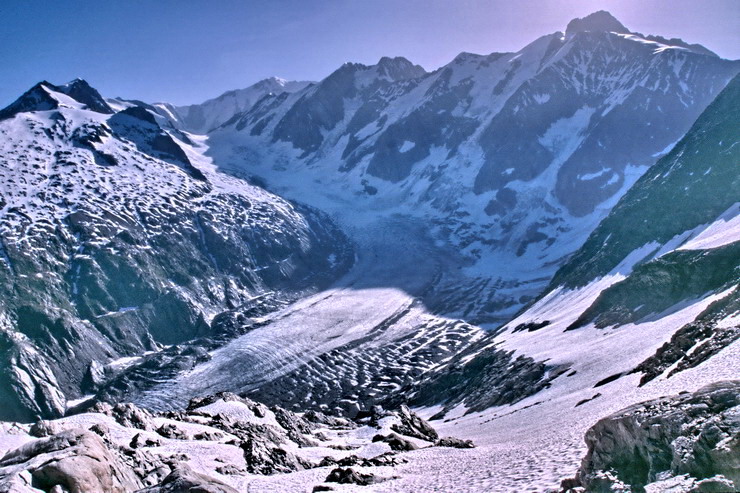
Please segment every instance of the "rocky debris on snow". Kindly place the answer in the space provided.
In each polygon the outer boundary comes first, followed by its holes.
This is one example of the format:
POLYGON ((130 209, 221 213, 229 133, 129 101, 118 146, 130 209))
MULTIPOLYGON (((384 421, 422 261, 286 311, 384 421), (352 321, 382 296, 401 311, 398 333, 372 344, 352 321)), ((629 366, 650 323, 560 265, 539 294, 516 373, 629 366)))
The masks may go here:
POLYGON ((185 440, 189 438, 187 434, 172 423, 166 423, 155 430, 158 434, 166 438, 175 439, 185 440))
POLYGON ((241 444, 241 446, 247 466, 247 470, 252 473, 268 475, 291 472, 307 469, 312 467, 311 463, 286 450, 268 439, 263 437, 255 437, 249 439, 241 444))
POLYGON ((246 471, 245 469, 238 467, 232 464, 224 464, 226 465, 216 467, 216 472, 223 475, 240 475, 245 473, 246 471))
POLYGON ((50 436, 55 434, 61 431, 61 428, 57 424, 52 421, 44 420, 40 420, 35 423, 30 427, 29 431, 29 435, 37 438, 41 438, 50 436))
POLYGON ((216 479, 194 471, 187 464, 180 464, 173 472, 168 475, 160 485, 142 490, 138 493, 239 493, 234 488, 216 479))
POLYGON ((186 410, 189 412, 197 411, 219 401, 228 402, 236 402, 245 405, 257 418, 264 418, 268 412, 268 408, 263 404, 241 396, 231 392, 218 392, 218 393, 201 398, 194 398, 189 401, 186 410))
POLYGON ((472 440, 467 440, 454 437, 443 437, 434 444, 439 447, 462 448, 475 448, 475 445, 472 440))
POLYGON ((740 323, 721 324, 721 321, 740 311, 740 290, 736 290, 730 295, 713 303, 693 321, 677 330, 669 341, 665 343, 650 357, 637 366, 632 372, 642 372, 640 385, 646 384, 665 372, 667 379, 684 370, 695 367, 707 360, 740 338, 740 323))
POLYGON ((306 437, 316 429, 316 425, 302 418, 296 414, 279 407, 275 406, 270 409, 274 413, 275 419, 278 423, 286 432, 289 439, 299 444, 299 446, 317 446, 316 441, 306 437))
POLYGON ((214 441, 219 441, 224 438, 224 434, 217 431, 205 431, 203 432, 197 433, 193 435, 193 440, 214 441))
POLYGON ((327 415, 322 412, 313 410, 309 410, 303 414, 303 419, 312 423, 317 424, 340 428, 340 427, 351 428, 357 426, 351 421, 341 417, 327 415))
POLYGON ((696 392, 661 398, 631 406, 599 421, 586 434, 587 453, 575 478, 564 481, 561 486, 563 491, 577 491, 581 488, 595 493, 619 491, 643 492, 650 487, 651 491, 666 491, 670 485, 681 484, 676 491, 736 491, 740 484, 740 379, 707 385, 696 392))
POLYGON ((385 410, 378 406, 367 413, 361 424, 315 412, 302 416, 276 406, 270 407, 234 394, 225 393, 191 401, 186 410, 154 413, 130 404, 96 404, 95 411, 29 425, 3 426, 0 435, 26 435, 23 439, 12 438, 19 446, 0 459, 0 492, 30 493, 40 486, 44 491, 89 493, 139 491, 143 493, 203 492, 223 493, 243 487, 243 476, 249 474, 269 475, 290 473, 318 467, 333 468, 330 482, 359 485, 370 484, 387 479, 367 472, 361 468, 394 467, 407 461, 397 453, 420 448, 416 443, 422 435, 430 444, 437 433, 429 424, 405 406, 398 410, 385 410), (385 442, 392 451, 373 456, 368 454, 379 447, 372 442, 385 442), (318 463, 315 448, 323 448, 326 456, 318 463), (323 437, 320 445, 314 440, 318 434, 323 437), (217 479, 208 476, 214 472, 220 475, 217 479), (303 452, 304 446, 315 449, 303 452))
POLYGON ((355 455, 351 455, 340 459, 336 459, 332 457, 325 457, 318 465, 318 467, 336 466, 343 467, 357 466, 360 467, 370 467, 393 466, 406 462, 406 459, 400 457, 394 452, 386 452, 386 453, 370 458, 362 458, 355 455))
MULTIPOLYGON (((329 444, 328 447, 335 450, 343 450, 341 451, 354 450, 360 447, 357 446, 344 444, 329 444)), ((325 434, 321 436, 325 437, 325 434)))

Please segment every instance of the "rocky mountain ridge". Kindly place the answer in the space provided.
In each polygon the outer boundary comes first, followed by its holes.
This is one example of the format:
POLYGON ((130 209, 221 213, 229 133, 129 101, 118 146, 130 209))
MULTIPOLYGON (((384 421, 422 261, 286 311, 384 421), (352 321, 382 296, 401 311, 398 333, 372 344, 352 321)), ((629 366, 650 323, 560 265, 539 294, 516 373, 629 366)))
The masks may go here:
POLYGON ((543 36, 516 53, 464 54, 430 74, 405 59, 385 59, 376 65, 345 64, 327 78, 297 92, 266 97, 209 134, 210 156, 225 170, 257 176, 273 190, 290 197, 308 196, 315 205, 342 214, 349 206, 355 211, 373 210, 411 215, 432 225, 435 235, 452 244, 468 258, 466 269, 473 283, 491 281, 478 295, 484 308, 474 320, 493 326, 503 324, 544 288, 555 271, 582 243, 629 187, 680 139, 703 110, 740 69, 740 65, 682 41, 632 33, 607 13, 585 18, 585 26, 543 36))

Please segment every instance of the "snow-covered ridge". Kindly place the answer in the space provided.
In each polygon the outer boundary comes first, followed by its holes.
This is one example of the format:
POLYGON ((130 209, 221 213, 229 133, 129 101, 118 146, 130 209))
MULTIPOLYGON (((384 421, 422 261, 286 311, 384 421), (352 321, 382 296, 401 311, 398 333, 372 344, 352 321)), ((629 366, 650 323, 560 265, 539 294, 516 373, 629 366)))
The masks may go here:
POLYGON ((28 413, 52 416, 64 413, 66 400, 82 396, 81 381, 88 377, 88 391, 100 383, 92 365, 160 349, 166 345, 208 335, 215 315, 263 296, 291 298, 329 282, 352 263, 349 247, 341 233, 320 213, 281 199, 245 181, 216 172, 197 140, 169 126, 147 107, 128 102, 114 109, 82 80, 59 86, 41 82, 4 111, 0 124, 0 287, 1 336, 9 341, 2 353, 3 384, 14 392, 2 396, 7 417, 28 418, 28 413))
POLYGON ((215 98, 196 104, 181 106, 177 106, 167 103, 154 103, 154 107, 181 129, 196 133, 205 133, 218 127, 230 119, 235 115, 249 110, 256 102, 267 95, 298 92, 312 83, 308 81, 289 81, 275 76, 258 82, 244 89, 228 91, 215 98))

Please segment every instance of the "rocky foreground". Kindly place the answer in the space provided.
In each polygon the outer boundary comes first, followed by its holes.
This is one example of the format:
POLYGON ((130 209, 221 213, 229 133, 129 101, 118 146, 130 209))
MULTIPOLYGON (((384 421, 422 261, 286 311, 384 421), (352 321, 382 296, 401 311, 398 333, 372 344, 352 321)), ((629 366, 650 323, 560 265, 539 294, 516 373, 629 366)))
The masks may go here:
POLYGON ((585 439, 588 446, 588 451, 575 478, 563 481, 563 491, 572 492, 682 492, 734 492, 740 490, 740 380, 708 385, 693 393, 682 393, 677 396, 665 397, 634 405, 601 420, 588 430, 585 439))
MULTIPOLYGON (((88 412, 51 421, 40 421, 33 424, 3 423, 0 433, 0 493, 51 492, 55 493, 118 492, 161 493, 189 492, 230 493, 241 491, 283 491, 287 483, 296 491, 356 491, 398 478, 407 452, 426 447, 473 448, 472 441, 440 436, 430 424, 403 405, 397 411, 386 411, 378 406, 351 419, 310 411, 300 414, 228 393, 192 400, 185 411, 153 413, 129 404, 98 404, 88 412)), ((575 477, 562 481, 562 493, 605 492, 653 493, 670 491, 675 493, 734 492, 740 484, 740 380, 713 383, 695 392, 665 397, 631 406, 597 422, 584 436, 589 449, 575 477)))
POLYGON ((98 404, 90 412, 51 421, 40 421, 34 424, 4 423, 0 440, 0 492, 98 493, 103 492, 244 492, 256 478, 321 468, 324 484, 313 484, 315 492, 381 482, 393 478, 392 467, 404 461, 402 452, 430 446, 467 448, 474 447, 471 442, 448 437, 442 439, 429 424, 404 406, 392 413, 377 407, 350 420, 310 411, 301 416, 278 407, 272 407, 229 393, 222 393, 202 399, 193 399, 185 411, 154 414, 130 404, 98 404))

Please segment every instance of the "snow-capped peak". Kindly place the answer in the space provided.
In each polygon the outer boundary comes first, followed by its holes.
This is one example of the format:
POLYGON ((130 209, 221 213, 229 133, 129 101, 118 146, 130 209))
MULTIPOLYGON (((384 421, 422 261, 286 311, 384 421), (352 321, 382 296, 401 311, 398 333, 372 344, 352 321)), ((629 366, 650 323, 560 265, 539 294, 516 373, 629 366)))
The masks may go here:
POLYGON ((237 114, 247 111, 258 101, 268 94, 290 93, 299 91, 313 83, 309 81, 291 81, 277 77, 268 77, 246 88, 228 91, 216 97, 199 104, 176 106, 166 103, 157 103, 153 105, 161 115, 168 119, 178 128, 197 133, 205 133, 221 125, 237 114))
POLYGON ((46 111, 63 107, 82 108, 101 113, 110 114, 114 112, 98 92, 82 79, 77 79, 63 85, 57 86, 46 81, 39 82, 3 110, 0 110, 0 120, 12 117, 19 112, 46 111))

